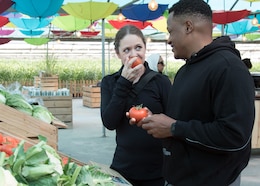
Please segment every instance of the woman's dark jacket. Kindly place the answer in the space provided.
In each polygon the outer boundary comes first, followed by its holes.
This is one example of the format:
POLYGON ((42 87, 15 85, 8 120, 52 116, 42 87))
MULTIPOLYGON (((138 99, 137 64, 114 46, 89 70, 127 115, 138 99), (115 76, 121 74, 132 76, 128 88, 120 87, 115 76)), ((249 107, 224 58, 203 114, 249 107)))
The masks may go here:
POLYGON ((177 120, 175 127, 174 137, 168 138, 164 140, 164 152, 165 156, 164 171, 164 175, 169 182, 176 186, 226 186, 232 183, 247 165, 250 157, 251 145, 251 137, 254 121, 254 100, 255 96, 253 80, 247 68, 240 59, 240 54, 235 48, 234 43, 227 37, 220 37, 191 57, 186 63, 178 72, 176 76, 169 96, 169 100, 166 112, 167 115, 177 120))
MULTIPOLYGON (((129 125, 129 118, 126 117, 126 112, 134 105, 143 104, 143 107, 147 107, 154 113, 161 113, 165 112, 169 90, 170 90, 171 83, 167 76, 158 73, 153 79, 149 81, 137 96, 138 97, 133 98, 129 95, 131 91, 136 85, 121 76, 122 67, 118 72, 104 77, 101 83, 101 115, 104 126, 110 130, 116 130, 116 149, 111 167, 123 175, 124 177, 139 180, 153 179, 162 177, 162 166, 163 156, 161 140, 154 138, 141 128, 134 125, 129 125)), ((150 71, 146 61, 145 64, 145 72, 141 79, 150 71)))

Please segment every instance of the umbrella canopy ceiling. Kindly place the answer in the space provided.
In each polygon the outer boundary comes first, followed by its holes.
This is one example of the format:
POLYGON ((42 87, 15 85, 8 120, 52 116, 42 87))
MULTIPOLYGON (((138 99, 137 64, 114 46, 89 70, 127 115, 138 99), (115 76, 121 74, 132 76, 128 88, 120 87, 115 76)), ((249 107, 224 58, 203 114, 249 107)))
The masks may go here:
POLYGON ((84 29, 90 25, 92 23, 88 20, 86 20, 75 17, 71 15, 66 15, 68 16, 58 16, 53 19, 52 22, 53 25, 63 30, 68 31, 75 31, 84 29))
POLYGON ((62 9, 68 13, 69 14, 82 19, 91 20, 91 21, 98 20, 104 18, 105 18, 110 15, 117 9, 118 5, 114 3, 108 2, 101 2, 90 1, 86 2, 82 2, 72 3, 68 3, 62 6, 62 9))
POLYGON ((57 13, 62 5, 64 1, 65 0, 13 0, 14 3, 13 8, 17 11, 32 17, 48 17, 53 15, 57 13))
POLYGON ((122 9, 122 13, 126 18, 134 20, 143 21, 153 20, 158 18, 163 15, 163 14, 168 8, 168 4, 158 4, 158 9, 154 11, 152 11, 148 8, 148 4, 134 4, 129 6, 128 6, 122 9))
MULTIPOLYGON (((211 6, 213 10, 220 10, 223 12, 233 11, 233 9, 240 11, 241 9, 241 4, 243 4, 242 8, 246 9, 252 16, 256 12, 250 12, 249 10, 255 11, 256 5, 260 5, 260 3, 257 3, 258 0, 226 0, 222 1, 216 0, 204 0, 211 6), (252 1, 255 6, 249 6, 252 1)), ((44 3, 46 6, 41 7, 46 7, 49 3, 53 3, 52 0, 45 0, 47 1, 39 0, 14 0, 15 4, 5 12, 0 15, 8 17, 6 13, 11 14, 10 17, 17 18, 16 14, 20 16, 20 18, 22 14, 24 19, 24 12, 21 12, 15 9, 14 7, 20 4, 26 4, 29 2, 31 8, 33 4, 34 5, 44 3)), ((132 5, 138 5, 145 4, 147 5, 151 0, 132 0, 128 1, 116 0, 110 0, 109 3, 113 3, 117 6, 111 14, 116 15, 118 14, 120 9, 122 10, 127 8, 132 5)), ((107 0, 95 0, 91 1, 79 0, 57 0, 59 3, 60 1, 63 6, 58 7, 58 11, 53 11, 60 14, 66 14, 72 15, 63 9, 66 5, 76 1, 79 2, 75 4, 84 3, 91 3, 89 2, 96 3, 107 3, 107 0)), ((155 28, 158 32, 158 33, 163 32, 167 32, 166 27, 166 18, 161 18, 150 20, 148 21, 152 23, 154 29, 155 28)), ((179 0, 174 0, 169 2, 169 0, 156 0, 158 4, 165 5, 169 3, 168 7, 166 9, 170 7, 179 0)), ((114 37, 114 33, 118 30, 113 28, 114 29, 105 30, 105 36, 109 39, 114 37), (108 38, 107 36, 112 36, 108 38)), ((49 31, 54 30, 60 30, 55 26, 54 28, 50 26, 43 29, 49 29, 49 31)), ((5 25, 5 28, 11 27, 15 27, 13 23, 10 22, 5 25)), ((95 10, 94 14, 98 13, 99 14, 105 11, 100 11, 101 9, 99 5, 97 10, 99 11, 95 10)), ((102 29, 99 28, 94 31, 100 31, 99 36, 103 36, 102 29)), ((16 37, 24 37, 21 35, 16 35, 17 31, 13 34, 15 38, 16 37)), ((50 38, 54 36, 54 34, 48 34, 43 37, 50 37, 50 38)), ((43 15, 41 10, 36 17, 39 17, 43 15)), ((86 20, 95 21, 93 17, 86 20)), ((162 35, 161 39, 165 40, 166 36, 162 35)), ((222 14, 216 14, 214 16, 218 17, 222 14)), ((69 32, 61 28, 60 27, 61 31, 69 32)), ((79 38, 73 36, 75 35, 70 35, 75 39, 79 38)), ((24 29, 31 30, 30 28, 22 28, 24 29)), ((0 2, 4 2, 4 0, 0 0, 0 2)), ((145 36, 148 33, 145 31, 145 36)), ((137 21, 143 21, 141 20, 134 20, 137 21)), ((77 12, 81 12, 78 9, 77 12)), ((80 36, 84 37, 83 34, 80 36)), ((99 18, 95 20, 100 20, 99 18)), ((227 24, 226 22, 222 24, 227 24)), ((107 23, 105 27, 107 28, 107 23)), ((80 31, 85 31, 84 29, 80 31)), ((82 14, 79 16, 83 16, 82 14)), ((246 17, 240 18, 242 19, 246 17)), ((167 11, 163 12, 166 13, 167 11)), ((71 36, 66 36, 69 37, 71 36)))

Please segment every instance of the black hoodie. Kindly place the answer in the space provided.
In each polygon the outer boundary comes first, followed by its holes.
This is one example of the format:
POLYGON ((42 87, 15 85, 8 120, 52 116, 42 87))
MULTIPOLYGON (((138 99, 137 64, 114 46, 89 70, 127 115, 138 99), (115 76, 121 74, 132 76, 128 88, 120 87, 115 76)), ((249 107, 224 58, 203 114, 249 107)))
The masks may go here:
POLYGON ((254 100, 255 96, 253 80, 248 70, 241 60, 239 52, 235 48, 234 43, 227 37, 221 37, 216 39, 210 44, 206 46, 186 61, 186 64, 181 67, 176 76, 169 97, 169 102, 166 112, 167 115, 177 120, 175 127, 174 137, 168 138, 164 140, 164 156, 165 154, 164 173, 167 181, 175 186, 225 186, 232 183, 247 165, 250 157, 251 147, 251 137, 254 121, 254 100))

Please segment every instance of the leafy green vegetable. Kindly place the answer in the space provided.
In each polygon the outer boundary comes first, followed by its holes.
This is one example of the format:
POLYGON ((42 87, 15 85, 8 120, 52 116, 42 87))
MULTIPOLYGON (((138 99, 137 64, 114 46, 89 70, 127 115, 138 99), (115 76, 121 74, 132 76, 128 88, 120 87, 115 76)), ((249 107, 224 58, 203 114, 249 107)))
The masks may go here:
POLYGON ((6 170, 2 167, 0 167, 0 185, 3 186, 17 186, 18 184, 18 183, 9 170, 6 170))
POLYGON ((4 103, 6 103, 6 99, 5 96, 1 91, 0 89, 0 103, 6 104, 4 103))
POLYGON ((51 112, 49 112, 49 111, 46 107, 39 105, 33 105, 33 109, 32 116, 45 122, 50 124, 52 121, 54 117, 53 116, 51 112))
POLYGON ((33 111, 32 105, 29 104, 22 96, 23 95, 17 94, 6 94, 6 105, 7 105, 21 111, 30 115, 32 115, 32 109, 33 111))
POLYGON ((8 158, 7 165, 10 169, 17 180, 22 183, 27 184, 30 186, 45 185, 56 186, 58 179, 63 173, 62 165, 61 163, 61 159, 57 153, 53 148, 46 144, 46 141, 41 141, 37 144, 31 147, 26 151, 24 151, 24 142, 22 141, 15 150, 13 155, 8 158))

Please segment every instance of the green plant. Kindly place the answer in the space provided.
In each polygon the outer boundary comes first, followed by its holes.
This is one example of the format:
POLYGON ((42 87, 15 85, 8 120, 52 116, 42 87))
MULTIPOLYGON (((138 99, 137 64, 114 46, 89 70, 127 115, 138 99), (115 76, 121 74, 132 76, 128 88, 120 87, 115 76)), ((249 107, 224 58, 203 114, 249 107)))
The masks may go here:
POLYGON ((47 77, 54 75, 55 71, 55 67, 58 61, 56 56, 54 54, 48 55, 50 54, 46 54, 45 63, 46 67, 45 65, 44 73, 44 76, 47 77))

